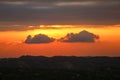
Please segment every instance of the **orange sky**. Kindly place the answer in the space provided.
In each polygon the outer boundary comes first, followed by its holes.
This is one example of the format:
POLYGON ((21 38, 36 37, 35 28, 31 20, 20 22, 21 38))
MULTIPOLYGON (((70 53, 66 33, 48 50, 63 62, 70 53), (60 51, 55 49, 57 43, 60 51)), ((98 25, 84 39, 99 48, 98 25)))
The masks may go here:
POLYGON ((74 25, 74 27, 69 25, 69 28, 68 26, 58 25, 52 25, 47 27, 54 27, 54 29, 52 28, 48 28, 43 26, 43 28, 39 29, 30 30, 24 31, 1 31, 0 34, 0 57, 18 57, 22 55, 36 55, 53 56, 59 55, 70 56, 120 56, 120 49, 119 51, 120 45, 120 27, 116 26, 111 26, 107 27, 103 26, 93 27, 88 26, 78 27, 79 26, 75 27, 74 25), (65 36, 66 34, 71 32, 76 33, 78 33, 83 30, 86 30, 100 36, 100 40, 94 43, 84 43, 80 42, 74 43, 56 42, 49 43, 43 44, 27 44, 23 43, 26 38, 29 34, 33 36, 40 33, 48 35, 50 37, 52 37, 58 39, 65 36))

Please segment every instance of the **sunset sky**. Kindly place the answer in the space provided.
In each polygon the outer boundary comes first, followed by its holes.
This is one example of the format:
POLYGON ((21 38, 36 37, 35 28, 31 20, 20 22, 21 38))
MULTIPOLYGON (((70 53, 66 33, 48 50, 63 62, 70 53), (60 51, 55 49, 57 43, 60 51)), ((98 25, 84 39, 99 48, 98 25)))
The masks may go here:
POLYGON ((120 5, 120 0, 0 0, 0 58, 13 57, 18 57, 23 55, 46 56, 120 56, 120 9, 119 11, 120 5))

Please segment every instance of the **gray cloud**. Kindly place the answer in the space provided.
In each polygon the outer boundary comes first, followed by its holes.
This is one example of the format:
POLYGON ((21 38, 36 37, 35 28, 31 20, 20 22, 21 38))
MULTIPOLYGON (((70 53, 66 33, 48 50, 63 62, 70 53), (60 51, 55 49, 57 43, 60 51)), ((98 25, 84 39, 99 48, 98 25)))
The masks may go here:
POLYGON ((23 25, 0 25, 0 31, 23 31, 27 30, 40 29, 40 27, 39 26, 35 26, 23 25))
POLYGON ((54 39, 47 36, 48 35, 41 34, 37 34, 39 35, 35 35, 34 37, 31 37, 31 35, 27 36, 27 40, 26 38, 25 43, 31 44, 36 43, 49 43, 54 41, 54 39))
MULTIPOLYGON (((65 28, 63 29, 67 28, 71 28, 72 26, 77 26, 75 25, 60 25, 63 27, 57 27, 54 25, 1 25, 0 28, 1 33, 3 31, 24 31, 38 29, 62 29, 65 28)), ((76 27, 76 28, 80 28, 78 27, 76 27)), ((79 24, 79 26, 80 26, 80 25, 79 24)), ((74 27, 74 28, 75 28, 75 27, 74 27)))
POLYGON ((68 33, 65 37, 60 39, 60 41, 65 42, 95 42, 95 39, 99 39, 99 36, 89 32, 85 30, 82 31, 76 34, 72 33, 68 33))
MULTIPOLYGON (((99 36, 89 32, 85 30, 84 30, 80 32, 75 34, 73 33, 69 33, 64 37, 58 40, 58 41, 63 42, 95 42, 96 39, 99 39, 99 36)), ((55 41, 55 39, 53 38, 51 38, 44 34, 38 34, 33 37, 30 35, 29 34, 24 42, 28 44, 32 44, 45 43, 49 43, 55 41)))
POLYGON ((120 22, 120 9, 119 11, 120 5, 120 0, 0 0, 0 22, 3 23, 3 22, 7 24, 7 23, 12 24, 32 25, 34 24, 36 25, 41 24, 119 24, 120 22))

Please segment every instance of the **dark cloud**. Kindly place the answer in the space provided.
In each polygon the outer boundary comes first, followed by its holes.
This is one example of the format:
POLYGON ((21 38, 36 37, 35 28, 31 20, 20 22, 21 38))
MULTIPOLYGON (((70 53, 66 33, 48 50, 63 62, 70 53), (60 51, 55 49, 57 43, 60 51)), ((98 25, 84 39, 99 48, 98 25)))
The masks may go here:
MULTIPOLYGON (((72 33, 69 33, 64 37, 58 40, 58 41, 65 42, 95 42, 96 39, 99 39, 99 36, 89 32, 85 30, 82 31, 76 34, 72 33)), ((51 38, 44 34, 38 34, 33 37, 30 35, 28 35, 25 41, 25 43, 31 44, 38 43, 49 43, 55 41, 55 39, 53 38, 51 38)))
MULTIPOLYGON (((24 31, 38 29, 61 29, 65 28, 63 29, 67 28, 71 28, 71 26, 74 27, 72 26, 77 26, 75 25, 60 25, 63 27, 55 27, 58 25, 31 25, 33 26, 29 25, 1 25, 0 27, 0 31, 24 31)), ((79 28, 78 26, 77 28, 79 28)), ((80 25, 79 24, 79 26, 80 26, 80 25)))
POLYGON ((35 26, 23 25, 1 25, 0 27, 0 31, 23 31, 27 30, 40 29, 40 27, 39 26, 35 26))
POLYGON ((36 24, 34 25, 43 24, 119 24, 120 22, 120 9, 119 11, 120 5, 120 0, 0 0, 0 22, 8 23, 8 22, 12 24, 22 24, 29 25, 36 24))
POLYGON ((60 39, 60 41, 65 42, 95 42, 95 39, 99 39, 99 36, 89 32, 85 30, 82 31, 76 34, 72 33, 68 33, 65 37, 60 39))
POLYGON ((31 37, 31 35, 27 36, 27 40, 26 38, 25 43, 30 43, 28 44, 37 43, 49 43, 54 41, 54 39, 47 36, 48 35, 41 34, 39 34, 37 35, 33 36, 35 37, 31 37))

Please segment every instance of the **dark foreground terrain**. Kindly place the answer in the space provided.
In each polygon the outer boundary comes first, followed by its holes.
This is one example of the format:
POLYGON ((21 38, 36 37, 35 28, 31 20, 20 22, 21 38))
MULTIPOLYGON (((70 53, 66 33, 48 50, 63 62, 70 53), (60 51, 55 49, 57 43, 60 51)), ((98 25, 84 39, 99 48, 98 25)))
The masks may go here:
POLYGON ((0 59, 0 80, 120 80, 120 57, 76 57, 72 56, 70 57, 58 56, 54 57, 34 56, 21 56, 23 57, 15 58, 8 58, 0 59))

